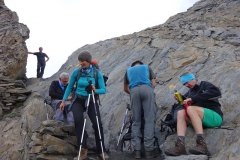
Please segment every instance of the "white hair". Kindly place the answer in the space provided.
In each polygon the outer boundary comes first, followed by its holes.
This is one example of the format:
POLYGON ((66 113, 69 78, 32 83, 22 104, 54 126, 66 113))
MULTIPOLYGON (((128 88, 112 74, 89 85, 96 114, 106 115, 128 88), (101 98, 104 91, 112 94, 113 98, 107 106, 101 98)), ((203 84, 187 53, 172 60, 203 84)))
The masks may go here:
POLYGON ((69 78, 69 74, 65 72, 64 72, 60 74, 60 78, 62 79, 63 78, 69 78))

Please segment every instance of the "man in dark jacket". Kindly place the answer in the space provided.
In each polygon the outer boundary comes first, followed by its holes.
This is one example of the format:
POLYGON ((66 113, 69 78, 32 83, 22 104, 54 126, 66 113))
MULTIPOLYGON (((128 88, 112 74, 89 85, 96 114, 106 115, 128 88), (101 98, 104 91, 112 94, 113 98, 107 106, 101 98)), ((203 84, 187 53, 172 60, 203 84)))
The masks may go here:
POLYGON ((37 67, 37 78, 42 78, 44 73, 44 68, 45 70, 46 63, 49 59, 49 57, 47 56, 48 55, 42 52, 43 48, 41 47, 39 47, 39 52, 31 53, 33 52, 28 52, 28 54, 33 54, 37 56, 37 62, 38 60, 37 67), (45 57, 47 58, 45 61, 45 57))
POLYGON ((177 120, 177 132, 178 138, 174 148, 167 149, 165 152, 166 155, 173 156, 177 156, 187 154, 185 148, 185 136, 187 128, 187 124, 192 124, 197 136, 196 142, 196 146, 189 149, 189 152, 193 154, 203 154, 208 155, 210 154, 207 147, 205 140, 204 141, 203 127, 211 128, 213 127, 217 127, 221 126, 223 118, 223 114, 221 110, 221 106, 218 99, 221 95, 220 89, 209 82, 197 80, 193 74, 189 73, 185 73, 180 76, 180 81, 181 79, 182 84, 189 88, 189 91, 183 96, 185 108, 186 109, 178 111, 177 120))
POLYGON ((74 120, 72 111, 69 111, 68 109, 71 103, 71 99, 70 95, 65 103, 65 106, 63 111, 60 110, 59 107, 62 101, 63 96, 68 84, 69 78, 69 74, 64 72, 60 74, 60 76, 59 80, 52 81, 51 85, 50 86, 49 92, 49 96, 51 96, 51 101, 52 99, 51 105, 55 110, 56 111, 55 116, 55 120, 59 121, 63 121, 64 119, 64 114, 66 115, 68 124, 74 124, 74 120))
POLYGON ((132 118, 133 123, 132 124, 132 142, 134 150, 134 157, 137 159, 141 158, 141 151, 142 149, 141 140, 144 135, 144 140, 145 158, 152 158, 159 155, 154 155, 153 148, 154 150, 154 142, 155 140, 154 135, 156 115, 157 110, 156 105, 154 89, 156 85, 155 79, 155 75, 152 70, 148 65, 144 65, 141 61, 137 61, 132 64, 130 68, 128 68, 125 74, 124 81, 124 91, 130 95, 131 102, 132 118), (142 134, 141 129, 141 124, 143 123, 142 114, 144 117, 144 134, 142 134))

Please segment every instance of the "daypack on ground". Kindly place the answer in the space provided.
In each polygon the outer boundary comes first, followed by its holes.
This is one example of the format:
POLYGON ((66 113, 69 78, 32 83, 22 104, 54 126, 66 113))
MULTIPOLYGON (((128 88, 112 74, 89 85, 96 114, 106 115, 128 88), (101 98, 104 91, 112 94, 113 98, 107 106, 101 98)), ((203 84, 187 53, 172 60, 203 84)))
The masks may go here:
POLYGON ((171 133, 169 132, 175 133, 177 129, 176 130, 177 124, 177 112, 180 110, 184 109, 183 105, 181 105, 178 103, 174 103, 169 110, 167 114, 164 119, 161 120, 161 127, 160 131, 162 132, 167 131, 167 134, 165 138, 166 140, 166 137, 171 133))

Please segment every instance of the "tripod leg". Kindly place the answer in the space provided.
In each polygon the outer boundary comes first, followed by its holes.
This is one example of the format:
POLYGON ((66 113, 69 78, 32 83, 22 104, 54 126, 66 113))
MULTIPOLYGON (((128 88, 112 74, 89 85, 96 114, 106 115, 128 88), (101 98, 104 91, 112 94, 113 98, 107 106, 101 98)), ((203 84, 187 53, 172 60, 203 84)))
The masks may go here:
POLYGON ((94 106, 96 117, 98 129, 100 141, 102 151, 103 159, 105 160, 105 157, 103 149, 103 144, 101 136, 99 124, 98 120, 97 111, 96 107, 94 93, 92 89, 92 95, 94 106))
POLYGON ((80 145, 79 150, 78 156, 78 160, 80 159, 81 153, 82 143, 84 135, 85 125, 86 125, 86 121, 88 110, 90 98, 90 93, 88 96, 86 108, 86 112, 84 114, 84 123, 82 133, 80 145))

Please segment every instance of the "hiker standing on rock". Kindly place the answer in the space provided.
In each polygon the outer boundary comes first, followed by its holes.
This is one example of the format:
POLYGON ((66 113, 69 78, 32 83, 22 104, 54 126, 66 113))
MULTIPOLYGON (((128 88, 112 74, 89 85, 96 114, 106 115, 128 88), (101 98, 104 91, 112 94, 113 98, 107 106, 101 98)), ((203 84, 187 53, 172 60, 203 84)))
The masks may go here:
POLYGON ((141 153, 142 147, 141 141, 142 137, 144 136, 144 140, 145 156, 147 158, 153 158, 154 142, 155 141, 154 134, 156 114, 157 110, 156 106, 154 89, 156 85, 155 79, 155 75, 152 70, 149 66, 145 65, 140 61, 135 61, 127 70, 124 77, 124 91, 130 95, 132 115, 132 143, 134 150, 134 157, 137 159, 141 158, 141 153), (142 116, 143 114, 145 122, 144 128, 144 134, 143 136, 141 130, 142 116))
MULTIPOLYGON (((98 79, 96 81, 94 77, 94 69, 91 63, 92 57, 89 51, 83 51, 78 55, 78 59, 81 66, 81 75, 76 85, 76 95, 73 99, 72 105, 71 109, 73 113, 77 138, 77 144, 80 150, 80 145, 81 145, 80 158, 82 160, 87 158, 88 151, 87 146, 86 134, 84 130, 83 132, 84 121, 84 113, 88 107, 87 113, 93 125, 95 136, 97 152, 101 158, 107 160, 109 157, 105 151, 104 138, 103 130, 100 113, 99 108, 97 101, 96 102, 97 97, 95 96, 95 106, 93 101, 92 94, 90 97, 89 106, 87 107, 87 102, 89 94, 87 90, 91 87, 90 89, 93 90, 94 94, 105 94, 106 90, 104 81, 102 73, 98 69, 97 76, 98 79), (83 142, 81 143, 81 139, 83 133, 84 132, 83 142), (102 135, 99 138, 99 132, 102 135), (90 80, 93 84, 91 86, 90 80), (96 106, 96 112, 94 111, 96 106), (98 123, 99 127, 100 131, 98 129, 98 123), (98 85, 97 86, 96 82, 97 81, 98 85), (100 145, 102 141, 102 146, 100 145), (103 148, 103 153, 101 152, 103 148), (94 87, 98 86, 98 88, 94 87), (97 111, 97 116, 96 114, 97 111)), ((73 71, 67 88, 63 97, 62 104, 61 102, 60 108, 63 110, 66 101, 71 91, 73 90, 76 79, 77 81, 77 76, 79 71, 79 67, 73 71)), ((73 159, 76 160, 78 159, 78 156, 73 159)))
POLYGON ((45 70, 46 63, 49 59, 49 57, 47 56, 48 55, 42 52, 43 48, 41 47, 39 47, 39 52, 34 52, 36 53, 30 52, 27 53, 29 54, 33 54, 37 56, 37 62, 38 60, 37 67, 37 78, 42 78, 44 73, 44 68, 45 70), (45 57, 47 58, 45 61, 45 57))
POLYGON ((223 118, 223 114, 221 110, 221 106, 218 99, 221 95, 219 88, 215 86, 211 83, 206 81, 201 81, 197 80, 193 74, 189 73, 185 73, 180 76, 181 83, 186 86, 189 90, 183 97, 185 109, 178 111, 177 118, 177 133, 178 137, 174 147, 166 150, 165 154, 169 156, 173 156, 186 155, 185 142, 185 137, 187 129, 187 124, 192 124, 197 136, 196 142, 196 146, 189 149, 189 152, 193 154, 199 154, 210 155, 206 143, 204 139, 203 126, 208 128, 217 127, 221 126, 223 118), (186 104, 188 106, 186 109, 186 104))

